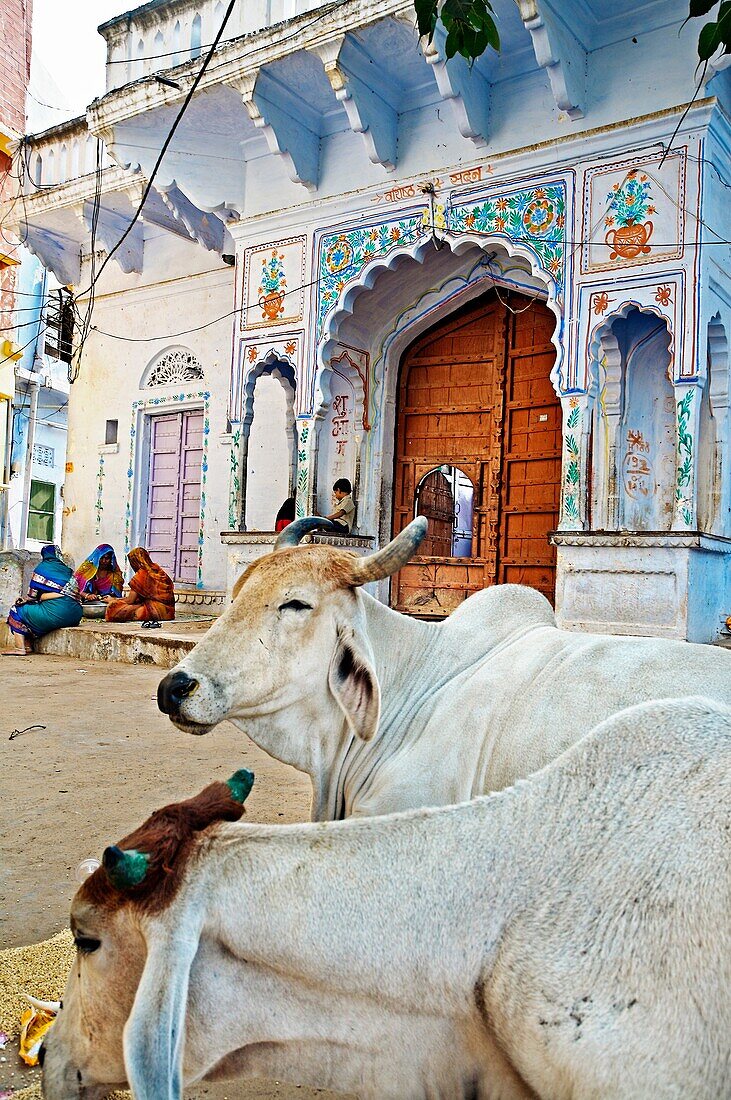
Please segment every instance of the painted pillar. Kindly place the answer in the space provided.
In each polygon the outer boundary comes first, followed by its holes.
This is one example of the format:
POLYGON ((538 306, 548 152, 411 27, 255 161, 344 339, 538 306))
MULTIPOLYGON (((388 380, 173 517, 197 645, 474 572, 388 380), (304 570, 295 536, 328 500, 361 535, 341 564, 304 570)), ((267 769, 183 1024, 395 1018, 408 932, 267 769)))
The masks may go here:
POLYGON ((588 394, 584 393, 562 397, 562 478, 561 509, 559 523, 560 530, 584 530, 588 525, 589 476, 588 445, 591 422, 588 394))
POLYGON ((697 525, 697 443, 699 432, 701 386, 698 382, 690 384, 674 384, 676 407, 676 482, 673 521, 673 530, 695 530, 697 525))
POLYGON ((231 421, 230 459, 229 468, 229 483, 228 526, 230 530, 241 530, 243 526, 244 503, 243 498, 243 482, 242 471, 244 459, 243 438, 243 427, 241 421, 231 421))
POLYGON ((297 437, 298 441, 297 458, 296 501, 296 511, 297 519, 314 512, 316 486, 315 479, 315 452, 316 437, 314 417, 298 417, 297 422, 297 437))

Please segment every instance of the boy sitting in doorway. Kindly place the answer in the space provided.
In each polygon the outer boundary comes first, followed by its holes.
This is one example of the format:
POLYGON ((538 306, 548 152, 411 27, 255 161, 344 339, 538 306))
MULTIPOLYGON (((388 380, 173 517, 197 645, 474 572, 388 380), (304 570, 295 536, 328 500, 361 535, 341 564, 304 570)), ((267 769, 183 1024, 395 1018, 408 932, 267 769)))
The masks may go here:
POLYGON ((352 484, 347 478, 340 478, 333 484, 333 494, 337 504, 335 509, 327 518, 344 534, 349 534, 355 519, 355 506, 352 496, 352 484))

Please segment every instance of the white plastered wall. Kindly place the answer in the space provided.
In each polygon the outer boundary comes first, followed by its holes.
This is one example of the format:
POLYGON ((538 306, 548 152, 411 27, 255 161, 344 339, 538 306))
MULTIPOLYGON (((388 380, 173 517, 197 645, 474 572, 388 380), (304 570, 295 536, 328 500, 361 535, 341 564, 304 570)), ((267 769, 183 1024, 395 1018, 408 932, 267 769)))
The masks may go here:
MULTIPOLYGON (((143 537, 142 525, 145 506, 144 466, 139 453, 146 413, 204 406, 204 398, 188 394, 208 393, 207 461, 200 582, 204 588, 225 589, 225 557, 219 533, 227 524, 230 447, 226 436, 234 272, 218 256, 162 232, 146 239, 144 273, 123 276, 111 262, 98 285, 93 321, 98 330, 92 332, 85 346, 80 376, 75 382, 69 407, 69 462, 65 488, 64 546, 78 562, 101 541, 110 541, 121 558, 127 538, 133 544, 143 537), (204 380, 143 389, 149 362, 172 344, 189 348, 204 369, 204 380), (106 419, 118 420, 118 444, 105 446, 106 419), (218 318, 224 318, 196 332, 176 335, 218 318), (135 340, 118 340, 104 333, 124 336, 135 340), (157 402, 142 409, 138 402, 157 402)), ((86 266, 81 279, 88 282, 86 266)))

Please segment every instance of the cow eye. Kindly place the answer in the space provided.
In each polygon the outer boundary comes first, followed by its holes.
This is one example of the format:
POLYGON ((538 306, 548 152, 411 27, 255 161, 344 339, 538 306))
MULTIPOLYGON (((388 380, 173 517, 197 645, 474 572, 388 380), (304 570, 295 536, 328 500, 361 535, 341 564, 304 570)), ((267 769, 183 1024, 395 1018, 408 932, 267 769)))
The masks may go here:
POLYGON ((289 610, 298 612, 303 611, 312 610, 312 606, 306 602, 296 599, 292 599, 280 605, 279 610, 280 612, 289 610))
POLYGON ((95 951, 100 947, 101 941, 98 939, 81 935, 74 936, 74 942, 77 949, 81 952, 87 954, 93 953, 95 951))

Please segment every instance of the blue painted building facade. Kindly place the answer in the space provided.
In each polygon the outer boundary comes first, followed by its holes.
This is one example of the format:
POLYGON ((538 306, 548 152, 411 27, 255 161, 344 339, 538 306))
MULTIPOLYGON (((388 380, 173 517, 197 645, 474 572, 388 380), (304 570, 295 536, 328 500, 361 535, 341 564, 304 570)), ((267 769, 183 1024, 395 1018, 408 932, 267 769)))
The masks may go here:
MULTIPOLYGON (((685 2, 607 5, 597 0, 497 0, 503 49, 469 66, 443 55, 443 41, 418 42, 411 5, 397 0, 348 0, 340 5, 294 4, 268 14, 255 5, 237 14, 177 129, 142 213, 100 283, 106 299, 69 407, 70 493, 97 498, 97 510, 68 518, 73 551, 91 541, 103 513, 111 541, 144 541, 150 527, 149 416, 172 407, 205 409, 197 588, 222 594, 244 562, 271 543, 251 530, 271 528, 282 496, 296 494, 299 512, 327 511, 333 478, 350 476, 358 499, 358 531, 380 545, 392 534, 399 453, 400 365, 414 344, 475 302, 511 294, 552 316, 551 357, 545 368, 560 408, 560 460, 555 467, 555 602, 560 621, 569 627, 712 640, 731 608, 731 466, 728 435, 729 401, 729 70, 712 66, 694 99, 697 21, 684 26, 685 2), (171 348, 191 355, 201 371, 184 365, 151 394, 148 381, 171 348), (89 403, 120 425, 117 452, 89 430, 89 403)), ((41 191, 27 198, 29 245, 62 282, 84 289, 88 274, 95 176, 101 179, 95 247, 109 251, 129 223, 176 112, 200 64, 200 43, 210 42, 223 7, 171 0, 147 5, 101 28, 109 47, 109 87, 84 118, 32 138, 30 162, 41 191), (95 174, 90 150, 102 141, 105 167, 95 174), (179 90, 154 79, 158 66, 179 90)))

